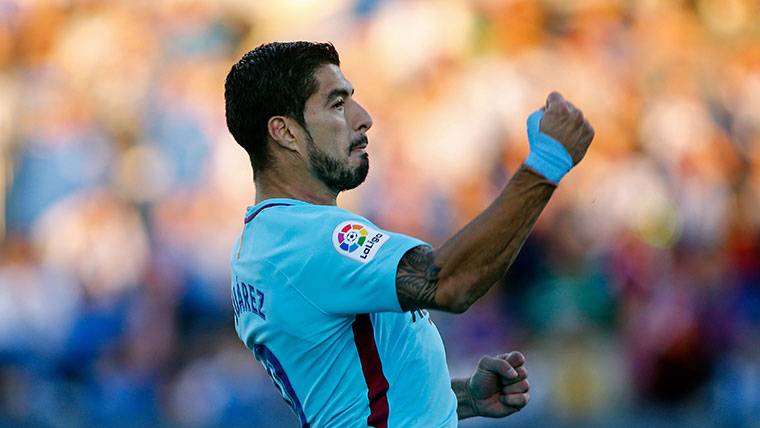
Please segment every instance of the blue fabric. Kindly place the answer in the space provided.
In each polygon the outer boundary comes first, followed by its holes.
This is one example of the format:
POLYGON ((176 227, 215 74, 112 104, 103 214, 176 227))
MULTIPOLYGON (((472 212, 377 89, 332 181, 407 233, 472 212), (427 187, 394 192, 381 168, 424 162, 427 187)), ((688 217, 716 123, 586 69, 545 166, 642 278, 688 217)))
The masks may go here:
POLYGON ((278 388, 288 404, 298 417, 301 424, 302 428, 311 428, 304 413, 303 408, 281 364, 271 351, 264 344, 255 344, 253 350, 254 354, 258 360, 262 362, 273 381, 278 388))
POLYGON ((248 220, 232 252, 232 295, 235 325, 239 337, 265 367, 286 401, 298 416, 302 425, 314 428, 338 426, 366 426, 370 410, 368 378, 363 369, 368 360, 360 349, 360 342, 375 348, 381 364, 379 371, 387 382, 388 427, 456 427, 456 398, 452 390, 442 340, 427 311, 402 312, 397 296, 395 280, 399 260, 410 248, 427 244, 411 237, 382 230, 365 218, 334 206, 323 206, 290 199, 269 199, 249 208, 244 218, 248 220), (370 328, 355 329, 358 314, 368 314, 370 328))
POLYGON ((540 132, 540 123, 544 113, 544 110, 538 110, 529 116, 527 123, 527 129, 530 148, 530 153, 525 163, 528 166, 545 177, 553 183, 558 184, 563 177, 573 166, 573 162, 572 158, 563 145, 555 139, 544 133, 540 132))

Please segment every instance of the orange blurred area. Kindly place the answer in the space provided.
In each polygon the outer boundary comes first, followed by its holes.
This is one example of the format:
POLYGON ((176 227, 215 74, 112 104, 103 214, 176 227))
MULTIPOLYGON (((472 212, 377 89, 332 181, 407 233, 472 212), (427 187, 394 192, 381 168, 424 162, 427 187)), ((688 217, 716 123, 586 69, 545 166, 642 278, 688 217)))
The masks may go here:
MULTIPOLYGON (((440 244, 485 208, 528 154, 525 120, 556 89, 582 110, 597 132, 587 158, 565 178, 505 280, 464 315, 433 314, 446 344, 452 376, 467 376, 481 355, 522 349, 531 371, 532 402, 510 422, 573 426, 645 426, 750 426, 760 419, 760 6, 755 0, 536 1, 510 0, 219 0, 0 0, 0 356, 0 425, 97 426, 140 425, 295 427, 296 423, 259 366, 235 336, 229 300, 229 256, 246 208, 255 198, 249 160, 225 128, 223 86, 227 71, 247 50, 273 40, 332 41, 341 55, 341 67, 375 122, 369 134, 370 174, 366 183, 341 197, 338 203, 388 229, 440 244)), ((461 426, 501 426, 499 421, 471 420, 461 426)))

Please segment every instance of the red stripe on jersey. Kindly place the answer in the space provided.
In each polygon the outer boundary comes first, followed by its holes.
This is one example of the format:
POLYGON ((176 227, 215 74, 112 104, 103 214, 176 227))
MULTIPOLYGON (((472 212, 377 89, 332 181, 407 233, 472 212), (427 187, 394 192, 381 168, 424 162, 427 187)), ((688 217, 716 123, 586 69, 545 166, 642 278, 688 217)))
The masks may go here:
POLYGON ((368 396, 370 407, 370 414, 367 420, 368 426, 379 428, 387 428, 389 409, 386 393, 390 387, 382 371, 382 366, 374 337, 373 327, 368 314, 358 314, 352 325, 356 347, 359 355, 364 376, 368 389, 368 396))

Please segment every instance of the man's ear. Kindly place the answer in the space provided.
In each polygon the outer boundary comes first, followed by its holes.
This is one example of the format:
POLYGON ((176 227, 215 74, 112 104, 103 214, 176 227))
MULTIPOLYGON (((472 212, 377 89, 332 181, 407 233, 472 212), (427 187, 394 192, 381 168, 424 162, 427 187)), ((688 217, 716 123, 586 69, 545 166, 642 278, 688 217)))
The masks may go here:
POLYGON ((297 141, 293 127, 296 126, 296 122, 291 119, 284 116, 272 116, 267 123, 267 128, 269 136, 274 142, 284 148, 295 151, 298 151, 297 141))

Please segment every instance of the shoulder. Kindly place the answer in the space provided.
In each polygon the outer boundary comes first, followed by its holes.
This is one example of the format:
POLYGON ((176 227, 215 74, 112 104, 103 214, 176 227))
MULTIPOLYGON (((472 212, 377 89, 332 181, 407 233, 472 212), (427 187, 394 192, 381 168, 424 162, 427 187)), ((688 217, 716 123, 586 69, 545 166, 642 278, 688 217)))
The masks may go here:
POLYGON ((248 210, 246 214, 246 223, 252 222, 255 224, 270 224, 274 223, 283 224, 289 224, 294 227, 313 227, 319 225, 326 225, 337 220, 352 220, 370 223, 366 218, 339 207, 335 206, 318 205, 301 203, 267 203, 248 210))
POLYGON ((305 238, 315 238, 326 233, 331 233, 336 230, 340 224, 342 228, 350 222, 352 226, 361 225, 372 228, 378 228, 373 223, 364 217, 339 207, 307 204, 296 204, 289 206, 277 206, 255 213, 254 225, 269 229, 274 228, 280 232, 289 231, 293 233, 306 233, 305 238))
POLYGON ((341 208, 333 206, 327 207, 306 207, 300 215, 298 228, 304 232, 304 239, 317 248, 324 249, 332 247, 331 253, 356 258, 364 250, 371 247, 373 243, 377 243, 387 240, 389 234, 382 230, 371 221, 362 216, 341 208))
POLYGON ((355 249, 382 232, 376 225, 364 217, 339 207, 298 203, 288 205, 277 205, 261 209, 265 204, 247 212, 248 235, 258 238, 260 245, 287 250, 289 254, 312 254, 334 246, 338 253, 345 251, 352 253, 355 249))

